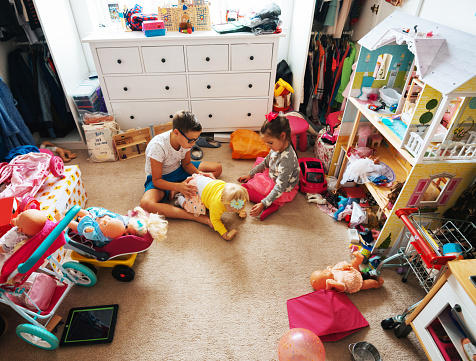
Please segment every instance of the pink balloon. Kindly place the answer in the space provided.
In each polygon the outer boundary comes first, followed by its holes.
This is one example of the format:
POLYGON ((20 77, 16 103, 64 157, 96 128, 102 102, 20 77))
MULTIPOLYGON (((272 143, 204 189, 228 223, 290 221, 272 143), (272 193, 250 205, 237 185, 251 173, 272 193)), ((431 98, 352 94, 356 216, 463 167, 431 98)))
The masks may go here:
POLYGON ((278 354, 279 361, 325 361, 325 350, 323 344, 317 335, 311 331, 303 328, 293 328, 286 332, 279 341, 278 354))

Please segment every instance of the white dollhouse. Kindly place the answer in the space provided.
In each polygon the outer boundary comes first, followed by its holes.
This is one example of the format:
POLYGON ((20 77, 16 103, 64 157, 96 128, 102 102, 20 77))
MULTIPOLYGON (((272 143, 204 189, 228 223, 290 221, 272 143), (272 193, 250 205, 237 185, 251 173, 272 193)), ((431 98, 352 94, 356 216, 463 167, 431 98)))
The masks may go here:
POLYGON ((371 124, 379 136, 369 137, 381 141, 367 144, 377 150, 376 156, 394 172, 397 181, 406 182, 394 204, 389 206, 388 197, 390 188, 369 183, 364 184, 377 202, 386 220, 373 250, 388 253, 396 250, 404 226, 395 214, 395 210, 406 207, 416 207, 441 214, 453 205, 459 195, 472 183, 476 176, 476 133, 473 128, 476 112, 476 37, 432 22, 397 11, 384 20, 358 42, 361 46, 360 53, 344 114, 341 130, 334 154, 333 163, 337 164, 333 174, 341 181, 348 162, 347 149, 356 146, 360 126, 371 124))

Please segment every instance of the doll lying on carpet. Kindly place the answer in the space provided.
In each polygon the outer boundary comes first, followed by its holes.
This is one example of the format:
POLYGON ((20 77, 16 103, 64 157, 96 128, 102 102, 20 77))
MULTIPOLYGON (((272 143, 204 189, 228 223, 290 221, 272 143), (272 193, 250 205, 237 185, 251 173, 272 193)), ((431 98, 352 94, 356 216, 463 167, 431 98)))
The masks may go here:
POLYGON ((178 204, 190 213, 194 213, 196 217, 202 214, 206 214, 206 209, 209 208, 210 219, 214 229, 219 232, 223 239, 229 241, 237 234, 236 230, 228 231, 221 221, 221 217, 224 212, 236 212, 240 218, 246 218, 246 212, 244 209, 245 204, 249 199, 248 193, 246 189, 240 185, 232 183, 226 183, 220 180, 216 180, 200 174, 194 174, 186 181, 197 188, 196 195, 192 198, 186 198, 180 195, 177 200, 178 204))
POLYGON ((369 273, 361 273, 359 267, 365 257, 358 251, 357 251, 352 254, 356 257, 349 263, 345 261, 339 263, 333 267, 328 267, 324 270, 318 270, 313 272, 310 279, 312 287, 316 290, 323 289, 335 289, 341 292, 354 293, 360 290, 375 288, 379 288, 384 282, 382 278, 372 279, 369 273))
POLYGON ((156 214, 149 214, 140 207, 136 207, 133 211, 129 211, 127 216, 120 215, 99 207, 90 207, 85 210, 81 209, 78 213, 78 218, 79 222, 75 221, 70 222, 69 228, 75 232, 89 240, 97 247, 102 247, 114 239, 126 234, 141 236, 148 232, 156 242, 162 240, 166 237, 167 222, 163 217, 156 214))

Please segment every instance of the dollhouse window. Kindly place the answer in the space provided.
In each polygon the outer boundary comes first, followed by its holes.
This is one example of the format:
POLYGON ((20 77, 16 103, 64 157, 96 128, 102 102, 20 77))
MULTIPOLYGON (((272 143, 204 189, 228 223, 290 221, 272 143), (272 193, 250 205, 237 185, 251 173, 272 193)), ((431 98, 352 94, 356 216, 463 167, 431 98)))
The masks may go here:
POLYGON ((377 59, 377 61, 376 66, 374 70, 373 77, 377 80, 385 80, 389 71, 392 59, 392 55, 388 54, 380 54, 377 59))
POLYGON ((446 173, 439 173, 441 174, 430 175, 430 179, 421 179, 418 183, 407 204, 407 207, 438 206, 444 206, 448 201, 454 192, 461 179, 462 178, 454 178, 454 175, 446 173))

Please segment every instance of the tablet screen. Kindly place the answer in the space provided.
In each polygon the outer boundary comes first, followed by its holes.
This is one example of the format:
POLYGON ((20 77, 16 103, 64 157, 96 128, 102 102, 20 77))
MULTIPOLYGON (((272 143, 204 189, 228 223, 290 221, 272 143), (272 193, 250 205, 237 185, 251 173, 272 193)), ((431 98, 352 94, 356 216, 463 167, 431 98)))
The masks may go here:
POLYGON ((61 341, 61 345, 69 345, 86 344, 103 343, 112 342, 117 316, 118 305, 108 305, 106 306, 98 306, 78 308, 71 309, 68 318, 66 322, 61 341))

